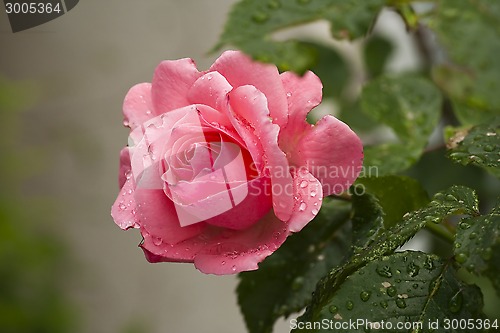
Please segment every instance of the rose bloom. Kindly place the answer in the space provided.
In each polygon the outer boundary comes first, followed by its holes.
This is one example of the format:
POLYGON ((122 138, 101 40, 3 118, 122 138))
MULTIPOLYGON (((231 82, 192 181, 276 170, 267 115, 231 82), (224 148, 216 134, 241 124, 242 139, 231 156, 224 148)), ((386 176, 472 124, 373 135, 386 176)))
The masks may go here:
POLYGON ((111 212, 115 222, 121 229, 138 228, 143 238, 140 246, 149 262, 191 262, 202 272, 222 275, 257 269, 259 263, 276 250, 292 232, 298 232, 315 217, 321 206, 323 196, 340 193, 348 189, 361 170, 363 153, 361 141, 347 125, 330 115, 325 116, 314 125, 305 122, 307 113, 322 101, 322 84, 315 74, 308 72, 301 77, 291 72, 279 73, 274 65, 255 62, 241 52, 229 51, 223 53, 207 71, 199 72, 193 60, 185 59, 161 62, 156 69, 151 83, 142 83, 131 87, 123 103, 124 124, 130 128, 129 144, 121 151, 119 181, 121 190, 111 212))

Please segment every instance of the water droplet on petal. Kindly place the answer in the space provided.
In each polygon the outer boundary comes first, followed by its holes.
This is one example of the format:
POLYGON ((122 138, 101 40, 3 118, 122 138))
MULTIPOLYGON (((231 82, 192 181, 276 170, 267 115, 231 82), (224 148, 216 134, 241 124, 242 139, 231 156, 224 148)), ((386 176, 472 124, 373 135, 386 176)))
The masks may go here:
POLYGON ((162 239, 158 237, 153 237, 153 241, 154 245, 158 246, 162 244, 162 239))
POLYGON ((231 268, 234 273, 236 270, 236 265, 233 265, 232 268, 231 268))
POLYGON ((317 192, 315 191, 311 191, 310 195, 311 197, 315 197, 317 194, 317 192))
POLYGON ((226 261, 222 261, 221 264, 224 265, 226 264, 226 261))
POLYGON ((291 92, 287 92, 286 95, 287 97, 291 97, 292 95, 292 93, 291 92))
POLYGON ((307 207, 306 203, 304 202, 302 202, 299 206, 299 211, 304 211, 307 207))
POLYGON ((123 202, 119 204, 120 211, 121 210, 125 210, 126 208, 126 206, 123 202))
POLYGON ((317 215, 319 211, 316 209, 314 209, 311 211, 313 215, 317 215))
POLYGON ((302 188, 306 188, 308 186, 308 182, 306 180, 302 180, 300 183, 300 187, 302 188))

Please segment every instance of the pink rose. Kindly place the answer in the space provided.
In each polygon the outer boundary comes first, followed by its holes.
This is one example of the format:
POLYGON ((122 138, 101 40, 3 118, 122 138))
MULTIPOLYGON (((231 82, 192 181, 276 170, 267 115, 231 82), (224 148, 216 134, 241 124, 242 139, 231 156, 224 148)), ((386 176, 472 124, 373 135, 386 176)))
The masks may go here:
POLYGON ((227 51, 218 58, 208 71, 199 72, 191 59, 163 61, 156 69, 151 83, 142 83, 130 88, 123 105, 124 124, 131 129, 128 146, 121 151, 119 182, 122 190, 112 208, 113 219, 121 229, 138 228, 143 236, 141 246, 149 262, 191 262, 203 273, 228 274, 257 269, 259 263, 276 250, 292 232, 298 232, 319 212, 323 196, 346 191, 361 171, 363 153, 361 141, 348 126, 332 116, 325 116, 314 125, 306 123, 306 114, 321 102, 322 84, 315 74, 308 72, 302 77, 290 72, 280 74, 275 66, 255 62, 238 51, 227 51))

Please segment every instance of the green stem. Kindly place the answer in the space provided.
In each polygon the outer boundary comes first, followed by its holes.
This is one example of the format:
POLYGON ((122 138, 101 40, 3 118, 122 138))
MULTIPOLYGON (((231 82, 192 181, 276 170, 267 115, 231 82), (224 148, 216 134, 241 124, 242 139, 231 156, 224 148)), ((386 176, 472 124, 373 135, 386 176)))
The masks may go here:
POLYGON ((446 229, 442 228, 440 225, 436 224, 433 222, 427 222, 425 226, 426 229, 435 235, 444 240, 450 243, 454 243, 454 236, 451 232, 446 229))

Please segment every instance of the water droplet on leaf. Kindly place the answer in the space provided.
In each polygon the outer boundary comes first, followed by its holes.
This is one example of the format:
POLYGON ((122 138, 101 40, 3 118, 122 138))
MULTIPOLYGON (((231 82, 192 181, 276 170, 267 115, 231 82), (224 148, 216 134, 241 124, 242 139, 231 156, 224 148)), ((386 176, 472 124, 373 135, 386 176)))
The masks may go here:
POLYGON ((388 296, 393 297, 397 294, 397 289, 394 287, 392 286, 386 289, 386 291, 388 296))
POLYGON ((414 277, 418 275, 420 268, 419 266, 413 263, 410 263, 407 267, 407 273, 412 277, 414 277))
POLYGON ((461 292, 462 291, 459 291, 450 299, 449 304, 449 308, 452 313, 456 313, 460 311, 462 307, 463 301, 463 296, 461 292))
POLYGON ((396 299, 396 305, 400 308, 406 308, 406 303, 404 299, 403 298, 400 298, 396 299))
POLYGON ((379 266, 376 270, 376 271, 380 276, 389 278, 393 275, 391 270, 389 266, 384 266, 380 268, 379 266))
POLYGON ((464 263, 466 262, 468 258, 467 254, 463 253, 460 253, 455 256, 455 260, 459 263, 464 263))
POLYGON ((362 291, 360 294, 360 296, 361 300, 365 302, 368 301, 371 295, 371 293, 367 291, 362 291))
POLYGON ((277 9, 281 7, 281 2, 278 0, 270 0, 267 5, 268 8, 273 9, 277 9))
POLYGON ((269 19, 269 15, 267 13, 261 12, 256 12, 256 13, 252 15, 252 20, 255 22, 260 24, 264 23, 269 19))
POLYGON ((301 289, 303 287, 304 279, 303 277, 299 276, 294 279, 292 283, 292 290, 297 291, 301 289))

